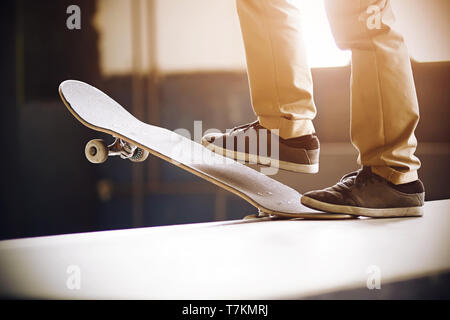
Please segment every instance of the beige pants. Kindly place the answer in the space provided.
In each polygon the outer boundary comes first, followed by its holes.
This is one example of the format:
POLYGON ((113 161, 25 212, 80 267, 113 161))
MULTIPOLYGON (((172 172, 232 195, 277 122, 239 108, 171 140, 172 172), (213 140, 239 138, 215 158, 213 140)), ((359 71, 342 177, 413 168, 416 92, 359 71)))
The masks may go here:
MULTIPOLYGON (((417 179, 417 171, 421 163, 414 155, 417 144, 414 132, 419 119, 418 105, 409 56, 402 37, 392 29, 394 18, 388 0, 326 0, 326 9, 334 37, 338 46, 342 49, 352 49, 351 100, 351 136, 352 142, 359 152, 358 164, 372 166, 372 171, 396 184, 411 182, 417 179)), ((288 0, 236 0, 246 54, 248 73, 253 108, 261 124, 268 129, 278 129, 282 138, 291 138, 316 132, 311 120, 316 116, 316 109, 314 104, 311 74, 307 62, 301 34, 299 10, 288 0)))

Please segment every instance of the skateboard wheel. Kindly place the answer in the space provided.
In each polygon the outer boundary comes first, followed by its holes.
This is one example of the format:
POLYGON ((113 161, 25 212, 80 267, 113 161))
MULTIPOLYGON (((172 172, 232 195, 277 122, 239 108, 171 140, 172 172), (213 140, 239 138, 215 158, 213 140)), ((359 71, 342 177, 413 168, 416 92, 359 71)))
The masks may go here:
POLYGON ((142 162, 146 160, 149 154, 150 153, 146 150, 139 148, 137 148, 134 153, 132 157, 130 157, 130 160, 134 162, 142 162))
POLYGON ((108 157, 108 148, 104 141, 100 139, 95 139, 90 141, 86 144, 85 151, 86 158, 92 163, 102 163, 106 161, 108 157))

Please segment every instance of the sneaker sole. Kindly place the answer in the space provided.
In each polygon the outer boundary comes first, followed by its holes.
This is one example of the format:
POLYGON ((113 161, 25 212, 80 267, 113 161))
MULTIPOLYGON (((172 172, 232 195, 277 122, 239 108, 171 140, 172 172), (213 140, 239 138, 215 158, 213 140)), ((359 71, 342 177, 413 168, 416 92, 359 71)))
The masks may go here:
POLYGON ((202 145, 208 149, 212 151, 225 157, 231 158, 238 161, 253 164, 259 164, 272 167, 294 172, 303 173, 308 173, 313 174, 319 172, 319 164, 300 164, 279 160, 275 160, 271 158, 262 156, 235 151, 231 151, 215 145, 204 140, 202 140, 202 145))
POLYGON ((302 204, 313 209, 318 210, 324 211, 332 213, 336 213, 347 214, 357 216, 362 216, 379 218, 400 217, 418 217, 423 216, 423 207, 413 207, 391 208, 380 208, 382 209, 360 207, 340 205, 331 204, 314 199, 307 196, 302 196, 301 201, 302 204))

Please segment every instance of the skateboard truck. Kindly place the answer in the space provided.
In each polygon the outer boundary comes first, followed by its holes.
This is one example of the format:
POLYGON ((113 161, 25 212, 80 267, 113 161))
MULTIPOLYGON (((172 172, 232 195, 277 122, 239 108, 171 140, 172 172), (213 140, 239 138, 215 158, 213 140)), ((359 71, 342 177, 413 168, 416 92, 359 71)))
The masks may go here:
POLYGON ((266 218, 270 218, 273 216, 265 212, 258 208, 258 213, 245 216, 243 219, 244 220, 250 220, 266 218))
POLYGON ((102 163, 106 161, 109 156, 119 156, 123 159, 128 159, 134 162, 141 162, 145 160, 148 156, 149 152, 131 144, 119 138, 114 137, 115 139, 112 144, 108 145, 101 139, 97 139, 91 140, 86 144, 85 151, 86 158, 92 163, 102 163))

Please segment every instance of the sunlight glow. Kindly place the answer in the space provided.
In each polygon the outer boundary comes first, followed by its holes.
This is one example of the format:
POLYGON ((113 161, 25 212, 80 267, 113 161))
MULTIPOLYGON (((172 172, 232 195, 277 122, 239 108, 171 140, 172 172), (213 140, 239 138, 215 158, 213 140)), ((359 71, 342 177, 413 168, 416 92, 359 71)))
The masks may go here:
POLYGON ((293 0, 293 3, 300 8, 302 15, 303 34, 309 63, 311 67, 328 67, 343 66, 349 64, 351 55, 350 51, 344 51, 339 49, 336 45, 329 25, 324 6, 323 0, 293 0))
MULTIPOLYGON (((165 73, 218 70, 231 71, 241 71, 245 69, 245 56, 235 1, 188 0, 140 0, 132 3, 140 3, 142 9, 139 35, 135 37, 137 25, 134 21, 131 0, 97 0, 98 11, 93 23, 99 33, 99 49, 101 57, 101 69, 104 75, 125 74, 132 72, 148 72, 151 58, 158 70, 165 73), (155 41, 151 56, 149 39, 150 3, 154 3, 156 20, 151 21, 156 25, 155 41)), ((447 17, 450 6, 450 0, 391 0, 397 22, 396 27, 404 36, 412 58, 420 62, 441 61, 448 61, 450 56, 450 21, 447 17)), ((342 51, 336 46, 325 11, 323 0, 289 0, 300 8, 302 16, 303 35, 309 63, 312 68, 335 67, 349 65, 351 56, 350 51, 342 51)))

